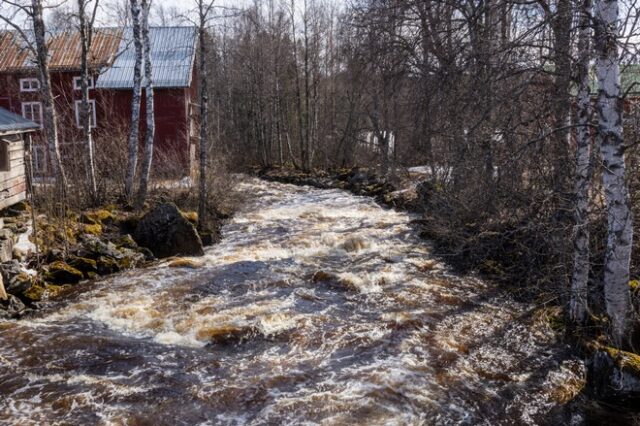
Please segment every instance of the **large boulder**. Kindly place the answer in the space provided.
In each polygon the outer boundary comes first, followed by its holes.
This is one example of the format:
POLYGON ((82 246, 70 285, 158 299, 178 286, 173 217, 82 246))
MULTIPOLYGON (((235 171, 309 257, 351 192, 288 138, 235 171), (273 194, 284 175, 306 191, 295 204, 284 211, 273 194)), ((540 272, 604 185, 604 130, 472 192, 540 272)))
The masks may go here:
POLYGON ((139 245, 150 249, 157 258, 162 258, 181 255, 186 256, 200 256, 204 254, 202 242, 195 228, 181 213, 174 203, 162 203, 142 217, 134 234, 134 239, 139 245))
POLYGON ((637 404, 640 404, 640 355, 604 346, 600 346, 595 352, 588 363, 591 387, 598 398, 607 401, 632 401, 637 404))

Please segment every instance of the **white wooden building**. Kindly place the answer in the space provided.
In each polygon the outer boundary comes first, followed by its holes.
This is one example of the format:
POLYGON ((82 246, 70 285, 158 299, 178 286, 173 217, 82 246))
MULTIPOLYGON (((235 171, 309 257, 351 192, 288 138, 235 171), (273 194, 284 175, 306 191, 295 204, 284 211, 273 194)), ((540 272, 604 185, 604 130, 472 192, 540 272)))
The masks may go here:
POLYGON ((27 182, 25 159, 25 147, 29 142, 32 133, 41 127, 35 123, 0 107, 0 210, 4 209, 26 198, 27 182))

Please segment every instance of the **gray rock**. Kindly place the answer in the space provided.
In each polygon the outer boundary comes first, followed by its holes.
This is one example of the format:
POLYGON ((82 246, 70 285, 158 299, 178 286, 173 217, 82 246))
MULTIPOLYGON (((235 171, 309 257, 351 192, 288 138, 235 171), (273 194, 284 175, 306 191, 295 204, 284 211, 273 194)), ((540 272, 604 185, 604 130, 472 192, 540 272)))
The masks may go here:
POLYGON ((199 256, 204 254, 202 242, 195 228, 188 220, 184 218, 175 204, 171 203, 164 203, 159 205, 144 216, 140 221, 134 234, 134 238, 138 245, 150 249, 156 257, 162 258, 179 255, 190 256, 199 256))
POLYGON ((0 264, 0 273, 7 293, 15 295, 18 295, 30 289, 33 284, 33 277, 22 268, 17 260, 13 260, 11 261, 0 264))
POLYGON ((26 306, 16 297, 10 294, 7 300, 0 300, 0 319, 11 319, 19 317, 26 309, 26 306))
POLYGON ((628 362, 627 358, 632 358, 634 354, 619 352, 615 359, 606 351, 598 350, 591 358, 589 364, 590 385, 598 398, 604 400, 623 400, 640 402, 640 371, 637 366, 633 363, 628 362))

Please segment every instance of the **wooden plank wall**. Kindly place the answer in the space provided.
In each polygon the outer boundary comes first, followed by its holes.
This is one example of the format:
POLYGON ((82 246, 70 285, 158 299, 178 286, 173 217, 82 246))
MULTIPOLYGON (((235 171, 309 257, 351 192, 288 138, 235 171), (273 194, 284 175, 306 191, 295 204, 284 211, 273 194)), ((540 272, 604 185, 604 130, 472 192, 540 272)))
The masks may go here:
POLYGON ((9 141, 9 147, 10 171, 0 171, 0 210, 4 209, 26 198, 26 187, 27 189, 24 149, 25 145, 23 135, 20 134, 16 135, 4 135, 0 137, 4 141, 9 141))

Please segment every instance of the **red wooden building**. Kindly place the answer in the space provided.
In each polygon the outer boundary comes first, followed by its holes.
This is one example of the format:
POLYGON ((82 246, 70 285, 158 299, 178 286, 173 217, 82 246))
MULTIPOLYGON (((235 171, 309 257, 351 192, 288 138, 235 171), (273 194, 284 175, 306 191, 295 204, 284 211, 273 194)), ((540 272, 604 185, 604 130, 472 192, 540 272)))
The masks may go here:
MULTIPOLYGON (((166 168, 183 175, 190 175, 195 168, 195 138, 197 134, 194 101, 197 95, 196 54, 197 33, 195 27, 151 27, 150 34, 155 123, 155 168, 166 168)), ((97 152, 101 149, 100 144, 122 144, 121 154, 126 152, 126 142, 131 123, 131 106, 133 82, 134 52, 131 29, 127 28, 101 28, 95 30, 89 62, 93 78, 90 85, 90 102, 93 107, 93 131, 97 152)), ((58 32, 48 37, 52 86, 57 108, 59 137, 62 154, 72 163, 74 148, 81 140, 79 117, 81 95, 80 86, 80 66, 81 48, 78 34, 73 32, 58 32)), ((0 106, 42 125, 42 105, 39 92, 40 86, 34 61, 23 41, 15 32, 0 32, 0 106)), ((34 170, 46 174, 48 163, 43 143, 34 148, 34 170)), ((140 129, 140 139, 143 140, 145 131, 145 110, 143 89, 140 129)))

